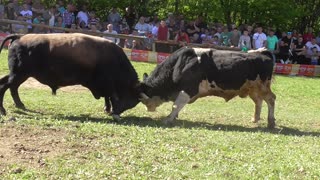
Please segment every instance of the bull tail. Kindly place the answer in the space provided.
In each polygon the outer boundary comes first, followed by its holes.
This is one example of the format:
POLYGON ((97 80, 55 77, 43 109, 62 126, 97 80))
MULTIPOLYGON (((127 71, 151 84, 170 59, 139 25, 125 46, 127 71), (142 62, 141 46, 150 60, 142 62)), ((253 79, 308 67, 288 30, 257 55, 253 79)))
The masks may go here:
POLYGON ((4 40, 2 42, 0 48, 0 54, 2 50, 4 45, 6 42, 6 41, 11 40, 11 43, 16 40, 19 39, 24 35, 22 34, 14 34, 6 36, 4 40))

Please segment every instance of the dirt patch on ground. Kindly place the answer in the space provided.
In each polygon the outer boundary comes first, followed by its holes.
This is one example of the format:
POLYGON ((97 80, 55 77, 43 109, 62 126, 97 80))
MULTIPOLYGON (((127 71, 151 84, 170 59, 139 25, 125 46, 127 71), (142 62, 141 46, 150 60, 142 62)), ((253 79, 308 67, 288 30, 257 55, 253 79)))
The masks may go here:
MULTIPOLYGON (((49 89, 50 91, 50 88, 46 85, 42 84, 35 79, 34 78, 30 78, 22 84, 21 87, 30 88, 45 89, 49 89)), ((74 91, 88 91, 88 89, 80 85, 76 85, 74 86, 70 86, 64 87, 59 89, 59 91, 71 92, 74 91)))
POLYGON ((23 126, 18 126, 13 123, 5 123, 0 126, 0 175, 5 172, 8 165, 17 164, 20 166, 39 168, 46 166, 46 158, 53 158, 60 155, 66 151, 66 147, 65 138, 67 137, 67 133, 60 129, 49 128, 47 129, 41 129, 37 127, 23 126))

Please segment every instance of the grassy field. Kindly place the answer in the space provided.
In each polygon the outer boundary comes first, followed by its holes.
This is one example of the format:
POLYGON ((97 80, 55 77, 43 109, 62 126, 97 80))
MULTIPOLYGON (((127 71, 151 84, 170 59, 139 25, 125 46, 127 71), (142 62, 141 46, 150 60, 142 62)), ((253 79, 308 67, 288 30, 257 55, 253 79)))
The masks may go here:
MULTIPOLYGON (((184 108, 174 126, 164 126, 160 120, 170 113, 171 103, 164 104, 154 113, 146 112, 145 107, 141 104, 123 114, 123 120, 118 123, 112 123, 111 118, 103 113, 103 100, 95 100, 88 90, 75 88, 58 90, 57 96, 52 96, 50 89, 27 82, 20 90, 20 95, 28 110, 24 111, 15 108, 9 92, 5 96, 4 105, 8 112, 7 116, 0 118, 0 179, 291 179, 320 179, 320 78, 290 77, 276 76, 272 89, 277 96, 275 114, 277 126, 273 131, 266 128, 267 106, 263 105, 262 119, 257 125, 251 122, 254 107, 252 100, 236 98, 227 103, 216 97, 204 98, 184 108)), ((141 78, 143 72, 150 72, 156 65, 141 63, 133 63, 141 78)), ((7 65, 6 50, 0 56, 0 76, 7 73, 7 65)))

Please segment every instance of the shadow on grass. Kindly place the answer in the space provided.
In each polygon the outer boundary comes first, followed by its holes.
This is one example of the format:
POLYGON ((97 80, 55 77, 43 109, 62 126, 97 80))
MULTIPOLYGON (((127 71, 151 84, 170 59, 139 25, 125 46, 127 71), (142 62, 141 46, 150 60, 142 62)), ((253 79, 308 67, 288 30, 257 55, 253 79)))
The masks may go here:
POLYGON ((173 128, 196 129, 196 128, 205 129, 216 131, 225 131, 248 132, 264 132, 273 134, 277 134, 289 136, 311 136, 320 137, 320 132, 309 132, 301 131, 297 129, 281 126, 274 129, 269 129, 266 127, 247 127, 235 125, 217 124, 213 124, 205 122, 197 122, 181 119, 176 120, 173 125, 165 125, 161 120, 162 118, 153 119, 149 117, 142 117, 128 116, 124 117, 119 121, 113 121, 111 117, 106 115, 106 118, 102 118, 94 117, 90 116, 90 114, 86 115, 74 116, 68 116, 60 114, 54 116, 58 119, 65 119, 71 121, 85 122, 106 123, 112 123, 125 126, 153 127, 162 128, 173 128))
MULTIPOLYGON (((169 128, 176 127, 174 128, 195 129, 197 128, 218 131, 226 131, 249 132, 264 132, 273 134, 277 134, 291 136, 311 136, 320 137, 320 132, 314 132, 300 131, 299 129, 295 129, 283 126, 276 127, 275 129, 269 129, 265 127, 247 127, 235 125, 221 124, 212 123, 204 122, 196 122, 183 119, 177 119, 173 125, 165 125, 161 120, 163 117, 153 119, 149 117, 144 117, 128 116, 124 117, 119 121, 113 121, 111 116, 105 115, 105 117, 94 117, 90 114, 82 114, 77 116, 73 115, 57 114, 52 114, 51 118, 52 116, 56 119, 79 122, 83 123, 83 122, 106 123, 112 123, 120 125, 129 126, 150 127, 165 128, 169 128)), ((17 109, 13 112, 25 116, 33 116, 32 114, 48 115, 48 114, 38 111, 26 109, 23 110, 17 109)))

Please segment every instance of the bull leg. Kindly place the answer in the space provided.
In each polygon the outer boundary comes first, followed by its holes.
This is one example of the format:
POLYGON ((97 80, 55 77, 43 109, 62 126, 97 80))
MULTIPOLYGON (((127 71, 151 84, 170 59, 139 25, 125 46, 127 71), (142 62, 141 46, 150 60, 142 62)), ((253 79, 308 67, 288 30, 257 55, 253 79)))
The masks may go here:
POLYGON ((178 96, 174 103, 173 108, 172 106, 172 111, 168 117, 163 120, 163 121, 165 124, 172 123, 174 120, 178 115, 181 110, 190 100, 190 96, 186 93, 183 91, 181 91, 178 96))
POLYGON ((275 104, 276 96, 270 89, 270 92, 266 95, 264 99, 268 106, 268 128, 272 129, 273 128, 275 127, 275 119, 274 114, 275 104))
POLYGON ((6 115, 6 111, 4 107, 3 106, 3 101, 4 95, 6 91, 9 87, 8 81, 9 79, 9 75, 8 75, 4 76, 4 77, 0 79, 0 114, 2 115, 6 115))
POLYGON ((260 115, 261 115, 262 104, 263 100, 260 96, 255 93, 250 93, 249 95, 252 100, 254 101, 255 105, 255 109, 254 116, 252 120, 255 124, 256 123, 261 119, 260 115))
POLYGON ((10 89, 11 95, 14 101, 16 107, 21 109, 25 109, 25 105, 22 102, 19 96, 18 89, 21 84, 28 79, 26 78, 28 77, 15 76, 11 76, 13 77, 9 79, 10 87, 10 89))
POLYGON ((110 98, 110 99, 109 103, 110 107, 112 107, 112 112, 111 112, 113 120, 115 121, 119 121, 121 120, 120 113, 119 109, 120 109, 121 104, 119 102, 119 98, 117 94, 115 92, 110 98), (111 105, 110 106, 110 101, 111 101, 111 105))
POLYGON ((105 104, 104 111, 109 114, 112 114, 111 107, 110 98, 109 97, 105 97, 105 104))

